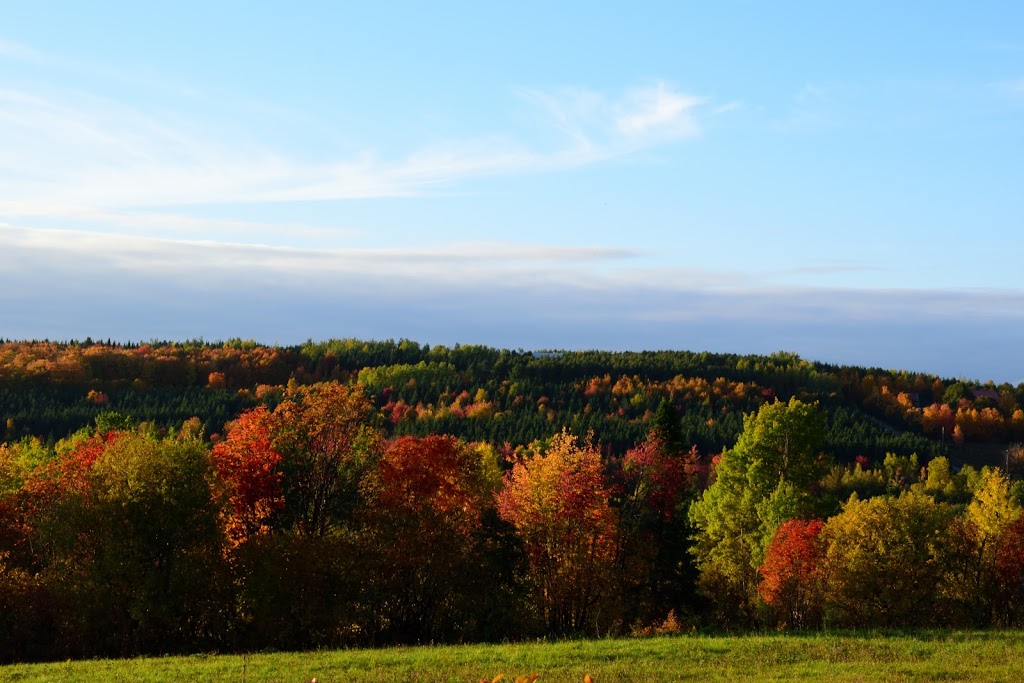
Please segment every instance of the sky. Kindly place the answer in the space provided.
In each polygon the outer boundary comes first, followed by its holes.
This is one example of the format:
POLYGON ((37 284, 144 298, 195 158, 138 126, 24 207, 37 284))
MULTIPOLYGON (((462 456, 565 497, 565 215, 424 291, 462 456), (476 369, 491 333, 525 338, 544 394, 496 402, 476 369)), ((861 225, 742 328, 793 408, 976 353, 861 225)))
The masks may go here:
POLYGON ((348 337, 535 349, 664 349, 765 354, 786 349, 814 361, 908 370, 1000 383, 1024 381, 1024 6, 1017 2, 679 2, 656 3, 61 2, 0 4, 0 336, 13 339, 220 340, 239 338, 279 344, 348 337))

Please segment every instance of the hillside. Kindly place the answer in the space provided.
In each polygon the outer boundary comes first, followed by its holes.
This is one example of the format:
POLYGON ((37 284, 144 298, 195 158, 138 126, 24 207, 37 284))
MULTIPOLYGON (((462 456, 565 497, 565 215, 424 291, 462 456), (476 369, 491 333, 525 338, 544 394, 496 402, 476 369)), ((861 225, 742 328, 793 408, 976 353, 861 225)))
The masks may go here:
POLYGON ((87 342, 7 342, 0 344, 0 437, 9 441, 31 435, 55 440, 92 423, 102 413, 113 411, 140 421, 171 427, 198 416, 208 434, 219 433, 241 410, 275 399, 273 387, 327 380, 363 384, 384 415, 388 432, 395 435, 441 433, 513 447, 551 436, 566 425, 579 434, 591 433, 612 451, 622 451, 641 441, 659 404, 667 398, 680 416, 685 440, 708 454, 733 443, 742 426, 741 416, 767 401, 792 397, 818 402, 829 415, 826 449, 840 459, 883 457, 886 452, 917 453, 925 458, 942 451, 961 460, 998 459, 998 444, 1024 439, 1024 386, 973 386, 929 375, 812 363, 786 353, 762 356, 664 351, 635 353, 590 351, 538 353, 475 346, 429 347, 412 342, 337 340, 294 347, 268 347, 238 340, 222 344, 200 342, 115 345, 87 342))

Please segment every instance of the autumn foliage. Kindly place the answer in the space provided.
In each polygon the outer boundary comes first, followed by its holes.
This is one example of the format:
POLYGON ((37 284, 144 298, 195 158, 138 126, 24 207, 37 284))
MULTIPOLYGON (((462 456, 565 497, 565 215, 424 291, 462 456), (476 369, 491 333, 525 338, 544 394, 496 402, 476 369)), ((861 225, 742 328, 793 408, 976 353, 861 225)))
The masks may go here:
POLYGON ((678 353, 545 356, 475 347, 429 348, 408 343, 344 341, 285 349, 238 342, 216 345, 0 344, 0 399, 31 404, 50 399, 92 426, 38 437, 27 412, 0 414, 0 660, 516 639, 558 634, 676 633, 698 627, 1024 626, 1024 486, 996 468, 960 465, 982 441, 1013 475, 1016 455, 995 445, 1024 432, 1021 392, 905 373, 824 368, 785 353, 761 358, 678 353), (220 411, 191 418, 191 405, 214 406, 220 411), (127 405, 146 405, 151 414, 119 412, 127 405))
POLYGON ((227 438, 213 446, 212 457, 218 476, 224 484, 228 498, 227 529, 229 536, 236 542, 241 542, 254 535, 267 532, 272 515, 284 507, 281 466, 282 456, 272 445, 272 427, 271 414, 263 406, 244 413, 228 427, 227 438))
POLYGON ((699 455, 694 447, 685 456, 668 452, 663 439, 654 434, 643 443, 628 451, 623 462, 624 475, 633 483, 633 495, 668 522, 678 513, 677 507, 686 489, 694 483, 699 467, 699 455))
POLYGON ((515 527, 524 544, 529 561, 537 599, 547 627, 556 632, 570 632, 585 628, 592 612, 607 595, 615 552, 618 517, 609 504, 611 493, 604 479, 601 458, 595 447, 564 431, 552 438, 550 446, 542 452, 515 464, 498 496, 498 508, 501 516, 515 527))
POLYGON ((451 525, 455 533, 471 533, 480 525, 480 517, 485 506, 490 503, 491 485, 483 466, 483 453, 451 436, 432 435, 423 438, 401 437, 388 444, 384 451, 372 484, 372 495, 377 506, 408 512, 424 512, 436 517, 458 519, 451 525))
POLYGON ((779 527, 766 551, 764 561, 759 569, 762 580, 758 588, 759 593, 779 624, 784 627, 803 628, 819 624, 822 616, 823 549, 819 538, 824 524, 823 520, 803 520, 795 519, 784 523, 779 527))

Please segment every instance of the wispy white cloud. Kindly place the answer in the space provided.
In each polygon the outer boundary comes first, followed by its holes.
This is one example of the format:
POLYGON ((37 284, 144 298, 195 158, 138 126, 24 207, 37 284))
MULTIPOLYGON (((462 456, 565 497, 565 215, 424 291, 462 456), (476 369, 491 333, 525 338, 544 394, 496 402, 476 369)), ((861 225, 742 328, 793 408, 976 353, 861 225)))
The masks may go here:
POLYGON ((539 104, 546 110, 570 144, 549 154, 546 163, 555 166, 571 166, 593 163, 628 154, 641 149, 697 136, 700 132, 697 116, 697 109, 706 102, 706 98, 685 94, 661 81, 653 85, 630 89, 618 98, 610 98, 605 94, 579 87, 544 90, 525 88, 519 90, 523 97, 539 104))
POLYGON ((669 90, 662 82, 651 88, 638 89, 630 92, 616 121, 618 129, 628 136, 632 137, 658 132, 666 134, 670 137, 686 137, 696 135, 698 130, 692 112, 695 107, 704 102, 704 98, 685 95, 669 90))
POLYGON ((81 264, 82 269, 115 267, 144 273, 159 270, 175 273, 180 280, 187 281, 198 273, 232 271, 275 272, 280 275, 306 279, 313 277, 329 279, 341 273, 351 275, 377 275, 387 278, 462 281, 468 277, 491 277, 498 272, 579 272, 566 278, 588 277, 586 268, 594 263, 621 261, 638 257, 638 253, 630 249, 493 242, 458 243, 426 248, 380 248, 314 249, 241 242, 219 242, 208 240, 176 240, 80 231, 25 229, 0 223, 0 261, 8 272, 36 269, 47 256, 81 264))
POLYGON ((7 188, 0 209, 5 213, 46 211, 46 207, 63 208, 74 206, 113 208, 210 201, 254 194, 264 183, 280 184, 289 166, 265 151, 252 148, 239 140, 222 142, 187 130, 157 116, 107 99, 80 93, 61 93, 59 98, 3 89, 0 93, 0 146, 6 151, 0 160, 0 178, 7 188))
MULTIPOLYGON (((178 207, 173 213, 190 213, 189 207, 201 204, 336 200, 415 196, 449 188, 465 179, 496 174, 554 172, 604 161, 698 134, 695 110, 703 99, 678 92, 664 83, 630 90, 617 98, 584 89, 524 91, 530 100, 544 103, 533 133, 547 128, 559 132, 549 144, 503 133, 467 140, 429 140, 405 154, 384 158, 373 148, 312 162, 263 141, 243 122, 231 130, 154 106, 142 107, 88 92, 50 86, 4 88, 0 78, 0 187, 0 218, 60 216, 69 221, 89 222, 101 212, 110 212, 122 228, 129 213, 148 211, 156 207, 178 207)), ((18 44, 2 42, 0 53, 23 60, 46 61, 47 57, 18 44)), ((154 217, 139 215, 139 224, 155 229, 154 217)), ((48 60, 58 68, 61 60, 48 60)))

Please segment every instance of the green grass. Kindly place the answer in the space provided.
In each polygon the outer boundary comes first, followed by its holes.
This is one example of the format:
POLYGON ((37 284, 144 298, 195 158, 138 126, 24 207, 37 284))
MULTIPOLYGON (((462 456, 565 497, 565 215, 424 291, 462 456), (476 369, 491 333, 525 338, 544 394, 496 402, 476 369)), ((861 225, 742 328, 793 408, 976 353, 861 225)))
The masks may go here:
POLYGON ((1024 632, 922 632, 889 634, 872 633, 791 635, 693 636, 492 645, 480 645, 240 655, 174 657, 81 661, 0 667, 0 681, 171 682, 299 682, 317 678, 319 682, 477 681, 504 672, 507 682, 524 673, 540 672, 539 683, 580 682, 587 672, 598 682, 713 681, 1020 681, 1024 675, 1024 632))

